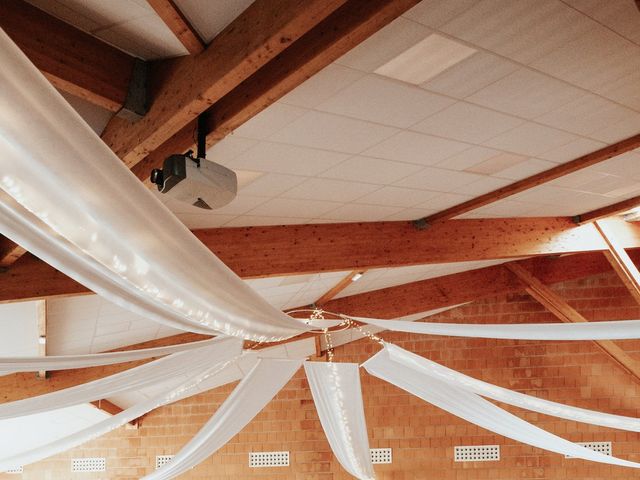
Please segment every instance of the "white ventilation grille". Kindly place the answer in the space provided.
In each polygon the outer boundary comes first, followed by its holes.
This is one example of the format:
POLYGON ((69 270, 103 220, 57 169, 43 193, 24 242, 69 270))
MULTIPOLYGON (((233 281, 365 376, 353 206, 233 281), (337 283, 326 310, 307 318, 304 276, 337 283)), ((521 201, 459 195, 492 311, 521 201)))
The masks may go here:
POLYGON ((375 449, 370 449, 371 460, 373 464, 392 464, 392 448, 377 448, 375 449))
POLYGON ((280 467, 289 466, 289 451, 278 451, 276 452, 255 452, 249 453, 249 466, 254 468, 267 467, 280 467))
POLYGON ((454 461, 459 462, 495 461, 500 460, 500 445, 480 445, 478 446, 454 446, 454 461))
POLYGON ((156 456, 156 470, 171 462, 173 458, 173 455, 159 455, 161 456, 156 456))
POLYGON ((72 459, 72 463, 71 472, 106 472, 106 459, 103 457, 88 457, 86 458, 78 458, 72 459))
POLYGON ((23 468, 21 465, 20 467, 16 467, 11 469, 6 470, 5 473, 10 474, 19 474, 23 473, 23 468))
MULTIPOLYGON (((612 456, 612 442, 575 442, 579 445, 601 453, 607 455, 612 456)), ((576 458, 566 454, 565 458, 576 458)))

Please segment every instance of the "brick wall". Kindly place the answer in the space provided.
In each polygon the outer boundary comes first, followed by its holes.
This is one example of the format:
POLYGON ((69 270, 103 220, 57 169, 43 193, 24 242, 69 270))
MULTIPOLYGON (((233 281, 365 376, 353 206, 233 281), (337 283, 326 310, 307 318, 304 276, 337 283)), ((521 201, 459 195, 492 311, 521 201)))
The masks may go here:
MULTIPOLYGON (((640 478, 640 471, 597 464, 544 452, 492 434, 456 418, 363 372, 362 380, 371 447, 393 447, 393 464, 376 466, 379 479, 568 479, 617 479, 640 478), (453 463, 453 446, 501 444, 500 462, 453 463)), ((638 416, 640 405, 640 386, 614 364, 592 342, 548 342, 442 338, 392 333, 385 333, 384 338, 405 348, 468 374, 499 385, 552 400, 623 415, 638 416)), ((180 478, 212 480, 256 478, 271 479, 337 480, 350 478, 334 460, 321 428, 303 375, 300 371, 270 405, 224 448, 201 465, 180 478), (290 450, 291 467, 249 469, 248 451, 290 450)), ((153 470, 156 455, 173 454, 195 433, 233 388, 229 386, 158 410, 144 418, 139 430, 120 429, 69 453, 26 467, 22 478, 31 480, 76 479, 135 479, 153 470), (70 474, 70 458, 83 456, 107 456, 107 474, 70 474)), ((589 320, 640 318, 640 310, 614 275, 602 275, 553 287, 589 320)), ((551 322, 555 319, 527 295, 522 294, 477 302, 442 314, 439 318, 444 321, 484 322, 551 322)), ((537 425, 572 441, 612 441, 614 455, 640 462, 640 434, 585 425, 509 408, 512 412, 537 425)), ((336 349, 336 361, 361 362, 379 349, 377 345, 364 340, 336 349)), ((634 357, 640 359, 640 341, 619 342, 634 357)))

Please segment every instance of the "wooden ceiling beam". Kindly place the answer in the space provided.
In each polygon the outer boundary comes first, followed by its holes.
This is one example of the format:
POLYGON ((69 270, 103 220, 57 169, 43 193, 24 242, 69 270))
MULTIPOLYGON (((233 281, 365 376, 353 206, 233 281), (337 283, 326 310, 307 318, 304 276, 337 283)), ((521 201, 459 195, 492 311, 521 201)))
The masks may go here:
POLYGON ((0 5, 0 26, 50 81, 57 88, 114 112, 118 111, 125 102, 135 62, 135 58, 100 40, 52 16, 22 0, 1 0, 0 5))
MULTIPOLYGON (((583 323, 588 321, 556 293, 525 268, 517 263, 504 265, 506 268, 518 277, 526 286, 526 291, 535 299, 557 317, 561 321, 567 323, 583 323)), ((616 343, 609 340, 598 340, 594 342, 612 361, 629 374, 636 382, 640 383, 640 363, 635 360, 616 343)))
POLYGON ((597 209, 575 216, 574 221, 579 225, 595 221, 609 217, 621 214, 639 206, 640 208, 640 196, 636 196, 631 198, 597 209))
POLYGON ((258 70, 343 4, 347 0, 256 0, 215 38, 203 52, 197 55, 177 58, 161 67, 162 78, 154 78, 153 97, 148 111, 143 118, 134 123, 118 119, 112 119, 101 136, 106 144, 130 167, 137 163, 247 78, 258 70))
POLYGON ((506 198, 567 175, 602 162, 640 147, 640 133, 628 138, 547 170, 457 205, 416 221, 420 225, 429 225, 456 217, 484 206, 506 198))
POLYGON ((201 53, 205 48, 205 43, 182 12, 175 4, 173 0, 147 0, 150 5, 175 36, 191 55, 201 53))
POLYGON ((611 227, 611 220, 599 220, 594 223, 597 230, 605 241, 608 247, 604 252, 605 256, 620 278, 623 283, 637 303, 640 304, 640 272, 632 260, 619 241, 614 231, 611 227))
MULTIPOLYGON (((241 278, 254 278, 336 271, 344 271, 441 263, 515 258, 527 256, 547 256, 591 251, 600 252, 608 248, 592 224, 577 227, 568 217, 554 218, 471 219, 443 222, 424 230, 415 229, 410 222, 379 222, 228 228, 196 230, 195 235, 241 278)), ((0 273, 0 301, 22 300, 52 296, 88 293, 87 289, 30 255, 25 255, 8 270, 0 273)), ((611 224, 623 248, 640 247, 640 225, 619 220, 611 224)))
POLYGON ((321 307, 336 296, 364 274, 367 270, 354 270, 347 275, 341 280, 333 287, 315 301, 313 305, 315 307, 321 307))
MULTIPOLYGON (((417 0, 349 0, 270 62, 215 103, 207 112, 207 146, 212 146, 257 114, 392 21, 418 2, 417 0)), ((131 169, 143 181, 148 181, 152 169, 160 167, 167 156, 194 148, 195 120, 185 126, 131 169)))
POLYGON ((5 268, 10 266, 26 253, 26 250, 22 247, 16 244, 7 238, 0 235, 0 266, 5 268))

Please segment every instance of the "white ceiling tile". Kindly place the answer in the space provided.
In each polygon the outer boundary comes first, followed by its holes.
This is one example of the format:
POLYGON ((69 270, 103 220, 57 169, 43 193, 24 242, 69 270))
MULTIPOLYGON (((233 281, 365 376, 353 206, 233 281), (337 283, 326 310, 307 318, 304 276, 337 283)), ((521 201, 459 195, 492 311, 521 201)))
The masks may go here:
POLYGON ((464 186, 464 192, 466 195, 477 196, 483 195, 503 187, 512 183, 511 180, 502 178, 490 177, 484 177, 469 184, 464 186))
POLYGON ((38 356, 39 348, 38 340, 39 336, 38 325, 38 306, 37 302, 27 301, 25 302, 20 302, 0 304, 0 357, 29 356, 38 356))
MULTIPOLYGON (((635 110, 640 112, 640 92, 637 86, 640 82, 640 66, 637 69, 627 74, 621 74, 614 78, 614 76, 604 83, 594 89, 595 92, 617 102, 635 110)), ((629 59, 629 63, 638 61, 638 58, 629 59)))
POLYGON ((356 200, 356 203, 363 203, 373 205, 381 205, 401 207, 412 207, 440 195, 438 192, 404 188, 389 186, 384 187, 356 200))
POLYGON ((249 7, 254 0, 213 1, 209 0, 173 0, 191 24, 198 32, 204 40, 208 43, 224 28, 230 23, 248 7, 249 7))
POLYGON ((286 191, 298 185, 306 179, 306 177, 273 173, 267 173, 240 189, 241 193, 245 195, 271 197, 277 196, 286 191))
POLYGON ((269 137, 304 114, 306 110, 301 108, 276 102, 237 128, 234 133, 241 136, 254 139, 263 140, 269 137))
POLYGON ((640 154, 637 150, 622 154, 606 161, 589 168, 589 170, 592 170, 618 176, 630 178, 640 181, 640 154))
POLYGON ((375 205, 357 204, 353 203, 344 205, 323 215, 323 218, 338 220, 344 220, 357 222, 360 221, 380 221, 384 219, 388 216, 397 213, 403 209, 400 207, 396 207, 375 205))
POLYGON ((408 127, 453 103, 451 99, 429 92, 417 87, 373 75, 368 75, 353 83, 316 107, 319 110, 386 125, 403 128, 408 127))
POLYGON ((464 172, 454 171, 431 167, 426 167, 425 169, 396 183, 397 186, 443 192, 450 192, 482 178, 484 178, 480 175, 464 172))
POLYGON ((390 160, 413 163, 421 165, 432 165, 461 152, 470 147, 470 145, 456 141, 419 133, 406 131, 403 131, 394 136, 365 151, 364 154, 368 156, 382 158, 390 160))
POLYGON ((441 193, 439 192, 437 196, 417 206, 419 208, 424 208, 424 209, 440 211, 447 208, 457 205, 473 198, 472 196, 458 193, 441 193))
POLYGON ((557 166, 554 163, 540 159, 528 158, 525 161, 503 170, 495 174, 499 177, 514 180, 520 180, 557 166))
POLYGON ((240 136, 231 134, 227 136, 207 150, 207 158, 215 162, 226 165, 232 160, 244 152, 255 146, 258 142, 257 140, 244 138, 240 136))
POLYGON ((591 21, 571 8, 556 0, 536 0, 534 9, 527 1, 495 0, 484 0, 478 2, 439 29, 445 32, 522 63, 526 64, 552 51, 561 45, 575 38, 593 26, 591 21))
POLYGON ((451 20, 471 7, 478 0, 423 0, 405 13, 404 17, 429 27, 436 28, 451 20))
POLYGON ((236 175, 237 179, 237 186, 238 190, 240 190, 247 186, 259 178, 265 175, 264 172, 259 172, 244 170, 235 170, 236 175))
POLYGON ((396 133, 398 129, 326 113, 311 111, 296 120, 276 134, 271 137, 273 141, 354 154, 359 153, 396 133))
POLYGON ((606 144, 597 141, 583 138, 578 138, 566 144, 550 150, 540 155, 540 158, 560 163, 575 159, 579 157, 597 150, 604 147, 606 144))
POLYGON ((267 142, 263 141, 238 156, 227 164, 232 168, 236 168, 278 173, 311 176, 316 175, 349 158, 347 154, 286 144, 267 142))
POLYGON ((213 228, 221 227, 227 224, 230 220, 234 219, 236 215, 201 214, 195 213, 180 213, 176 215, 181 222, 190 229, 213 228))
POLYGON ((524 123, 524 120, 464 102, 457 103, 439 112, 434 114, 412 127, 413 130, 472 143, 480 143, 524 123))
POLYGON ((600 131, 614 124, 631 121, 640 115, 634 111, 592 94, 586 94, 581 97, 537 118, 537 122, 578 134, 587 136, 595 132, 600 131))
POLYGON ((430 29, 418 23, 399 17, 337 60, 337 63, 366 72, 371 72, 425 38, 431 33, 430 29))
POLYGON ((468 167, 464 171, 486 175, 496 175, 505 170, 524 162, 528 158, 524 156, 503 152, 499 152, 494 156, 468 167))
POLYGON ((408 208, 394 214, 385 217, 385 221, 412 221, 426 217, 435 213, 437 213, 437 209, 412 208, 408 208))
POLYGON ((67 5, 57 0, 26 0, 31 4, 57 18, 86 32, 91 32, 105 24, 98 21, 102 19, 93 19, 91 14, 89 12, 89 16, 83 14, 73 9, 71 5, 67 5))
POLYGON ((436 164, 437 166, 451 170, 465 170, 484 161, 496 156, 501 152, 497 150, 479 146, 474 146, 463 151, 436 164))
POLYGON ((613 124, 595 133, 591 134, 591 138, 608 143, 614 143, 640 133, 640 114, 636 114, 631 119, 613 124))
POLYGON ((475 218, 490 217, 495 218, 533 216, 531 213, 537 209, 540 206, 536 204, 515 201, 508 199, 504 199, 492 203, 479 209, 473 211, 475 218))
POLYGON ((633 0, 620 0, 604 2, 600 0, 565 0, 566 3, 612 29, 637 44, 640 44, 640 31, 638 28, 638 22, 640 19, 640 12, 633 0))
POLYGON ((59 92, 71 106, 83 119, 97 135, 100 135, 109 121, 113 116, 113 112, 98 106, 85 100, 62 91, 59 92))
POLYGON ((314 75, 280 99, 281 102, 305 108, 313 108, 330 98, 344 88, 350 85, 357 80, 363 77, 364 73, 360 71, 337 64, 333 63, 314 75))
POLYGON ((311 218, 285 217, 272 216, 254 215, 243 215, 237 217, 225 224, 225 227, 265 226, 284 225, 305 224, 314 223, 311 218))
POLYGON ((581 90, 542 74, 526 68, 522 68, 480 90, 467 98, 468 101, 490 108, 521 117, 531 119, 538 117, 550 111, 583 95, 581 90))
POLYGON ((422 87, 428 90, 457 98, 465 98, 513 72, 518 69, 518 65, 505 59, 481 51, 453 66, 434 78, 423 84, 422 87))
POLYGON ((342 205, 341 203, 325 200, 320 201, 316 200, 297 199, 285 198, 275 198, 259 206, 248 213, 252 216, 291 217, 296 218, 307 218, 321 216, 325 213, 342 205))
POLYGON ((422 167, 418 165, 381 159, 370 157, 358 156, 354 156, 323 173, 322 177, 365 182, 384 185, 399 180, 420 170, 422 167))
POLYGON ((321 178, 312 178, 305 181, 296 187, 282 194, 283 198, 318 200, 324 200, 336 202, 349 202, 361 197, 379 188, 377 185, 355 182, 321 178))
POLYGON ((575 135, 552 128, 529 122, 522 125, 489 140, 483 143, 485 146, 525 155, 535 156, 541 154, 568 143, 576 138, 575 135))
POLYGON ((586 168, 570 174, 569 174, 548 182, 548 184, 560 187, 576 189, 580 189, 584 185, 586 185, 604 178, 608 175, 598 171, 593 168, 586 168))

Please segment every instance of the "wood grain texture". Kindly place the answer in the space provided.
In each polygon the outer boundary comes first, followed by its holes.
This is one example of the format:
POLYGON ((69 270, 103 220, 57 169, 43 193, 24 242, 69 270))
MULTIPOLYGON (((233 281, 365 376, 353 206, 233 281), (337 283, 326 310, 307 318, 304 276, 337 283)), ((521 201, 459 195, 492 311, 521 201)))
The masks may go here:
POLYGON ((26 253, 25 249, 19 245, 16 244, 7 238, 0 235, 0 267, 8 267, 15 263, 16 261, 26 253))
POLYGON ((506 186, 467 201, 422 219, 427 225, 453 218, 481 207, 548 182, 561 177, 607 160, 640 147, 640 134, 638 134, 580 157, 506 186))
POLYGON ((576 216, 575 220, 577 224, 582 224, 602 219, 623 213, 627 211, 640 206, 640 196, 636 196, 629 199, 618 202, 598 209, 592 210, 576 216))
MULTIPOLYGON (((223 97, 208 110, 208 132, 207 143, 209 148, 299 85, 392 21, 418 2, 414 0, 350 0, 262 68, 223 97)), ((163 144, 131 169, 142 181, 148 181, 152 168, 159 168, 166 157, 172 154, 184 152, 194 147, 193 133, 195 126, 194 120, 173 135, 163 144)))
POLYGON ((202 52, 205 48, 205 43, 181 11, 172 0, 147 0, 149 4, 155 11, 175 36, 190 54, 194 55, 202 52))
POLYGON ((178 58, 169 63, 163 70, 164 78, 155 80, 154 96, 147 114, 134 124, 125 121, 115 120, 109 123, 102 135, 103 140, 129 167, 133 166, 247 78, 284 50, 342 4, 346 0, 256 0, 238 17, 214 38, 206 50, 197 55, 178 58))
POLYGON ((90 35, 64 22, 21 0, 1 0, 0 5, 0 26, 49 80, 58 88, 114 112, 118 111, 125 101, 134 63, 133 57, 90 35))

